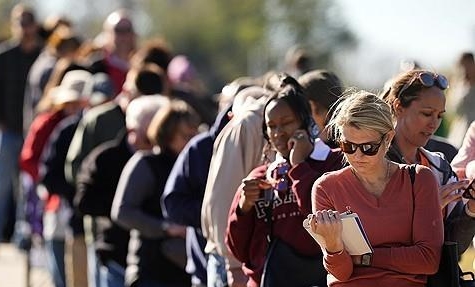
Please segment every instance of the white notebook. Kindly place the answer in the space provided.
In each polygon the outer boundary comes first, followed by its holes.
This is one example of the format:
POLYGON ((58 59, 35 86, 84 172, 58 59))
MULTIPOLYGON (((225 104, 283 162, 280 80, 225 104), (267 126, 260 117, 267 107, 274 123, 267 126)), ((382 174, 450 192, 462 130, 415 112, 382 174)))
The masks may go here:
MULTIPOLYGON (((342 237, 345 249, 350 255, 361 255, 371 253, 373 252, 373 250, 358 216, 356 213, 348 212, 340 214, 343 226, 342 237)), ((314 233, 312 231, 309 224, 309 220, 306 218, 303 223, 304 228, 308 231, 311 236, 319 243, 324 244, 324 240, 321 236, 314 233)))

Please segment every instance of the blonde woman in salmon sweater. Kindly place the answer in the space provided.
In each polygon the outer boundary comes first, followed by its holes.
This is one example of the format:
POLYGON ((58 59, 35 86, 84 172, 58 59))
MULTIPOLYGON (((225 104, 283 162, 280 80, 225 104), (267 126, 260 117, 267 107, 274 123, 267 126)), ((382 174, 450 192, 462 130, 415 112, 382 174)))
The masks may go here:
POLYGON ((393 286, 406 287, 425 286, 428 275, 437 272, 443 241, 443 223, 437 191, 437 183, 430 169, 421 165, 416 165, 414 182, 412 182, 408 165, 395 163, 386 158, 386 153, 395 134, 390 107, 375 95, 361 90, 348 95, 344 100, 340 101, 329 123, 329 129, 339 144, 349 165, 341 170, 327 173, 315 181, 312 191, 312 213, 309 217, 311 230, 322 237, 323 241, 319 243, 324 255, 324 266, 329 273, 327 280, 329 286, 381 286, 393 286), (352 256, 345 250, 342 238, 342 224, 339 216, 348 208, 358 214, 373 250, 370 254, 352 256))

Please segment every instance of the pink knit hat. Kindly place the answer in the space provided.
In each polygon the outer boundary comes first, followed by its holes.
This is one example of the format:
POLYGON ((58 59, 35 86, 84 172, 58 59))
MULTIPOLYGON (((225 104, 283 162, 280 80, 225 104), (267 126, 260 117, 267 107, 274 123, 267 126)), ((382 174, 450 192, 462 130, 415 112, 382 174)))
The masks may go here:
POLYGON ((194 67, 187 58, 186 56, 182 55, 176 55, 170 62, 167 69, 168 76, 170 81, 171 81, 172 85, 176 85, 185 82, 190 82, 194 80, 196 76, 196 71, 194 67))

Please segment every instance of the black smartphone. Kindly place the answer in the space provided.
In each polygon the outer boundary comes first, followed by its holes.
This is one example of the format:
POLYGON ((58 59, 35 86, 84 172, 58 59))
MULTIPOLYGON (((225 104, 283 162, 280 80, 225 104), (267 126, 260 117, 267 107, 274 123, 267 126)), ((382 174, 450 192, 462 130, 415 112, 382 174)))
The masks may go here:
POLYGON ((473 186, 474 182, 475 182, 475 178, 471 180, 469 185, 465 189, 462 195, 463 198, 471 199, 475 199, 474 195, 473 197, 471 191, 475 190, 473 186))

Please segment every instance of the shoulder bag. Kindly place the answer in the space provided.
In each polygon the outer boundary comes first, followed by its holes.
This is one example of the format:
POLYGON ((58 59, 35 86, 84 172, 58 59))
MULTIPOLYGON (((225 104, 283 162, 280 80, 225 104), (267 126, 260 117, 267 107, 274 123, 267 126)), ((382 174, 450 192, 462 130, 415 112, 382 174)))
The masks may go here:
POLYGON ((270 243, 266 255, 265 262, 261 279, 260 287, 313 287, 327 287, 326 280, 327 273, 323 266, 323 255, 311 256, 305 256, 298 253, 289 245, 280 239, 272 236, 272 206, 273 196, 267 203, 267 207, 265 210, 267 222, 270 230, 268 240, 270 243))
MULTIPOLYGON (((434 274, 427 277, 427 287, 475 287, 475 277, 473 272, 462 272, 458 264, 459 260, 457 246, 457 242, 445 241, 442 247, 441 257, 438 271, 434 274), (468 280, 467 277, 471 277, 468 280)), ((414 164, 408 166, 412 186, 414 187, 415 176, 416 172, 416 165, 414 164)), ((413 213, 415 204, 414 197, 414 190, 412 191, 413 201, 413 213)))

